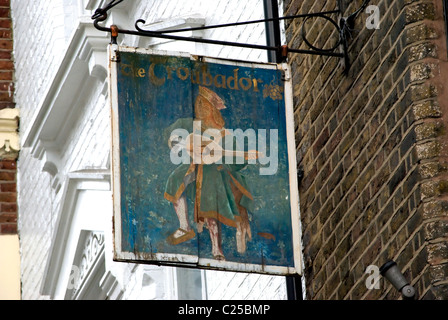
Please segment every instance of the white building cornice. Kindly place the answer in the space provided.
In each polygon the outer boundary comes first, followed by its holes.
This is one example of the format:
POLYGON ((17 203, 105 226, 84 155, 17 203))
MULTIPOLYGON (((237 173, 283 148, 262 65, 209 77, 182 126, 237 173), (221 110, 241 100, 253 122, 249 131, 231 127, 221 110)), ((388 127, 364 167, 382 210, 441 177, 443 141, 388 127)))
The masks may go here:
POLYGON ((83 106, 85 97, 84 91, 92 89, 90 87, 96 77, 105 83, 107 75, 107 60, 106 56, 107 48, 110 39, 107 34, 97 30, 90 21, 88 22, 80 22, 74 34, 64 57, 43 100, 34 116, 28 130, 22 135, 22 146, 31 149, 32 156, 43 161, 42 170, 49 172, 55 179, 53 187, 59 186, 60 152, 68 136, 79 113, 79 108, 83 106))
POLYGON ((32 124, 26 133, 22 136, 22 143, 24 147, 29 147, 33 148, 33 155, 39 156, 39 140, 53 142, 58 140, 58 134, 64 129, 64 125, 68 122, 66 116, 73 112, 72 107, 76 102, 91 71, 95 74, 94 69, 102 68, 106 74, 107 70, 107 60, 96 58, 102 54, 106 54, 108 44, 110 40, 108 35, 95 29, 91 23, 81 22, 78 27, 67 50, 65 55, 51 84, 31 123, 32 124), (94 62, 89 61, 92 58, 94 62))

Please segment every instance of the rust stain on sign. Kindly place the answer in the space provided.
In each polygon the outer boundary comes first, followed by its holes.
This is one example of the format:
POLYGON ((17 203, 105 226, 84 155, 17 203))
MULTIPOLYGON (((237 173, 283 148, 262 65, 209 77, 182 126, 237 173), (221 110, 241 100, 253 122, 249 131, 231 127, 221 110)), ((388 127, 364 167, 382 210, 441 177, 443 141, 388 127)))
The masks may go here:
POLYGON ((296 165, 293 155, 289 151, 294 134, 288 131, 291 127, 287 122, 287 109, 284 70, 277 65, 218 60, 204 57, 192 57, 182 54, 169 56, 144 50, 122 48, 114 50, 112 58, 119 55, 120 59, 111 59, 111 98, 112 102, 115 258, 121 261, 142 261, 146 263, 192 266, 224 270, 280 274, 298 273, 300 269, 298 263, 297 228, 294 224, 298 219, 295 212, 297 196, 292 192, 298 188, 291 181, 296 165))
POLYGON ((264 232, 261 232, 257 233, 257 234, 262 237, 270 240, 274 240, 275 242, 275 236, 273 234, 264 232))

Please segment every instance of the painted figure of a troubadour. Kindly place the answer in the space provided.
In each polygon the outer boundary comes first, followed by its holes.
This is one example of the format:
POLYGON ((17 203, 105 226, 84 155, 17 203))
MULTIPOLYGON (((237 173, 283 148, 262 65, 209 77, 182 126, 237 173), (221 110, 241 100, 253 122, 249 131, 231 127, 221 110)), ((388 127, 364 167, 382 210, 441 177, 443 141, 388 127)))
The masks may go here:
POLYGON ((170 148, 177 148, 181 145, 188 151, 191 158, 187 163, 180 164, 170 175, 167 182, 164 197, 172 203, 179 222, 179 227, 167 238, 167 242, 172 245, 177 245, 197 237, 190 223, 187 201, 188 197, 194 204, 194 219, 198 232, 202 232, 204 227, 208 229, 211 241, 213 258, 219 260, 226 260, 222 247, 221 232, 221 224, 235 228, 237 252, 244 253, 246 249, 246 241, 252 238, 249 220, 249 214, 252 210, 253 198, 241 170, 247 166, 249 157, 247 153, 239 153, 226 150, 217 157, 211 152, 210 145, 221 151, 226 144, 224 140, 235 138, 229 135, 225 127, 225 121, 220 111, 226 108, 224 101, 213 91, 200 85, 194 106, 194 118, 180 118, 166 130, 173 133, 177 129, 187 130, 190 134, 187 139, 180 139, 175 135, 171 134, 168 143, 170 148), (223 154, 228 156, 230 151, 233 161, 225 161, 223 154), (212 156, 207 159, 206 155, 212 156))

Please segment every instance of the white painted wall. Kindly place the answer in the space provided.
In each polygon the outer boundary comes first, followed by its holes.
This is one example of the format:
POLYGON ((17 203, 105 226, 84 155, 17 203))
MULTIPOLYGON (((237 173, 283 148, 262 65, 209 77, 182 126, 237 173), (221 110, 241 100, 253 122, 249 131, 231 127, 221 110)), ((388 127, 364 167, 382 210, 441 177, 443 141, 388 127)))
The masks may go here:
MULTIPOLYGON (((110 169, 110 117, 104 66, 108 62, 100 61, 106 49, 102 39, 105 35, 99 31, 95 33, 85 26, 91 23, 90 17, 96 8, 108 2, 103 0, 11 0, 14 35, 14 52, 16 67, 16 102, 21 111, 21 133, 22 149, 18 164, 19 230, 21 246, 22 299, 63 299, 67 281, 70 277, 70 269, 77 243, 76 236, 67 238, 66 258, 60 259, 60 276, 56 280, 54 294, 42 294, 42 288, 46 286, 48 262, 55 260, 54 248, 62 244, 54 242, 58 232, 58 222, 68 208, 74 212, 78 225, 86 224, 91 217, 76 211, 77 205, 97 204, 99 215, 112 218, 109 202, 104 204, 86 195, 76 203, 67 206, 64 190, 69 180, 68 176, 76 172, 102 171, 110 169), (67 88, 53 91, 68 78, 63 69, 68 65, 67 57, 77 49, 81 53, 73 59, 79 62, 88 57, 85 63, 90 68, 77 96, 68 98, 67 88), (92 39, 87 44, 77 40, 81 29, 92 39), (48 107, 57 121, 46 121, 45 111, 48 107), (58 115, 58 110, 65 106, 69 109, 58 115), (54 97, 63 98, 55 102, 54 97)), ((263 19, 263 0, 164 0, 136 1, 127 0, 115 8, 108 23, 114 23, 123 28, 132 29, 135 21, 139 18, 145 19, 148 25, 162 21, 172 21, 175 17, 196 16, 204 18, 206 25, 248 20, 263 19)), ((186 276, 182 269, 113 262, 111 258, 112 248, 111 238, 112 228, 110 221, 106 219, 103 228, 105 235, 106 268, 117 282, 111 298, 132 299, 165 299, 188 298, 183 287, 179 288, 177 280, 179 274, 186 276)), ((195 281, 202 279, 204 286, 202 297, 212 299, 286 299, 285 278, 259 275, 210 271, 197 273, 188 275, 195 281)), ((268 58, 265 51, 177 42, 164 42, 152 47, 217 57, 264 62, 268 58)), ((203 37, 230 41, 265 44, 264 24, 234 28, 203 31, 203 37)), ((144 47, 154 44, 153 40, 131 36, 119 37, 121 44, 144 47)), ((69 72, 85 72, 78 67, 69 72)), ((73 223, 70 228, 80 228, 73 223)), ((110 278, 105 277, 103 284, 110 278)))

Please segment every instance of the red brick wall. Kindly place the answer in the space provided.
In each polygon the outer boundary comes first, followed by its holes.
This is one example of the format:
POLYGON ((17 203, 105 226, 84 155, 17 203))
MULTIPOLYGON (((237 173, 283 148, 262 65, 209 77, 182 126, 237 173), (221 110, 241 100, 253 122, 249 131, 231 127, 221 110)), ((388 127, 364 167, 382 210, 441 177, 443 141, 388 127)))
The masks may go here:
POLYGON ((12 24, 10 12, 10 0, 0 0, 0 109, 7 108, 14 108, 13 97, 14 88, 13 77, 14 69, 12 53, 13 49, 12 28, 12 24))
MULTIPOLYGON (((14 70, 14 65, 12 53, 13 49, 12 28, 12 24, 10 12, 10 0, 0 0, 0 109, 10 108, 14 108, 14 84, 13 80, 14 70)), ((0 235, 17 233, 17 204, 16 181, 16 175, 17 159, 0 158, 0 235)))
POLYGON ((0 234, 13 234, 17 233, 17 206, 16 183, 16 160, 2 160, 0 163, 0 234))

